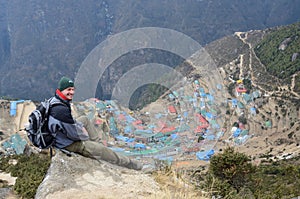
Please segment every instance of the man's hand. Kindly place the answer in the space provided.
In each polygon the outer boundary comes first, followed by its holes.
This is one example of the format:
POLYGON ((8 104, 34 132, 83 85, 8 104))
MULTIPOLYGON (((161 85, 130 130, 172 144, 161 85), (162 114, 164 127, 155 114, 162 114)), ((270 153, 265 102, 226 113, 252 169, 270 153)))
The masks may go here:
POLYGON ((87 135, 89 135, 87 129, 86 131, 85 127, 82 127, 82 132, 87 135))
POLYGON ((102 140, 102 144, 107 147, 107 141, 106 140, 102 140))

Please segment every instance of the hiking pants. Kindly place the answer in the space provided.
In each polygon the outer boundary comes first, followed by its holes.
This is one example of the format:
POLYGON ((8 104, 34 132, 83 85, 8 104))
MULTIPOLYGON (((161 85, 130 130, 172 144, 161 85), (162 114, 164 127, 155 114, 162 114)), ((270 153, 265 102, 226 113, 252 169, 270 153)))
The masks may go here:
POLYGON ((82 155, 93 159, 102 160, 121 166, 131 169, 140 170, 142 169, 142 164, 134 160, 132 160, 126 156, 119 154, 116 153, 110 149, 99 142, 93 141, 87 140, 89 141, 77 141, 70 145, 66 147, 65 148, 65 149, 82 155))

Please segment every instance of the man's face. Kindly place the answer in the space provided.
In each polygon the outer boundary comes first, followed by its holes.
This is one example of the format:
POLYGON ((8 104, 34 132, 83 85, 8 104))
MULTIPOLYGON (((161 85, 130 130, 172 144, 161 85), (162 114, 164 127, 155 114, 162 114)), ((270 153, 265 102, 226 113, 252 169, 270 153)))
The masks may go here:
POLYGON ((69 87, 60 92, 69 100, 73 100, 72 99, 75 92, 75 88, 73 87, 69 87))

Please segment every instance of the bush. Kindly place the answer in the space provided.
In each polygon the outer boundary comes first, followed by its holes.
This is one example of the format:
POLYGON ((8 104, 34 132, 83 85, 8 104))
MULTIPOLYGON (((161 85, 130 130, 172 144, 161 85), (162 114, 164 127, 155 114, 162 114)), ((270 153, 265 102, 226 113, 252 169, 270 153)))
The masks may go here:
POLYGON ((237 152, 235 152, 233 148, 228 148, 221 154, 216 155, 211 158, 209 170, 205 178, 202 188, 213 196, 218 198, 220 196, 226 198, 242 199, 243 198, 258 198, 262 199, 277 198, 292 198, 300 195, 300 191, 299 187, 300 181, 300 156, 289 159, 275 161, 267 160, 263 161, 262 159, 260 166, 253 166, 250 162, 250 158, 244 154, 237 152))
POLYGON ((228 182, 221 180, 210 173, 209 172, 207 176, 206 176, 203 188, 207 190, 206 191, 217 198, 219 197, 217 196, 222 196, 222 197, 226 196, 226 198, 236 198, 237 191, 236 193, 236 191, 228 182))
POLYGON ((242 116, 240 116, 238 120, 243 124, 247 124, 247 120, 246 117, 242 116))
POLYGON ((42 181, 50 165, 51 160, 49 156, 42 154, 31 154, 30 156, 24 155, 16 155, 4 158, 1 158, 0 165, 0 169, 8 173, 15 177, 18 177, 14 186, 14 190, 17 194, 23 198, 34 198, 36 191, 38 187, 42 181), (9 164, 9 159, 17 159, 17 164, 15 165, 9 164))
POLYGON ((251 164, 251 158, 242 153, 237 152, 236 153, 232 147, 228 147, 230 148, 226 148, 222 154, 218 154, 212 157, 210 163, 209 171, 212 175, 220 180, 229 184, 230 185, 239 192, 239 191, 250 179, 250 174, 255 171, 255 167, 251 164))
POLYGON ((289 163, 285 162, 288 160, 284 160, 265 165, 261 165, 257 168, 257 172, 251 177, 253 178, 252 185, 249 186, 252 190, 256 198, 291 198, 299 196, 300 192, 299 186, 300 180, 299 181, 300 175, 300 168, 296 161, 291 159, 289 163))

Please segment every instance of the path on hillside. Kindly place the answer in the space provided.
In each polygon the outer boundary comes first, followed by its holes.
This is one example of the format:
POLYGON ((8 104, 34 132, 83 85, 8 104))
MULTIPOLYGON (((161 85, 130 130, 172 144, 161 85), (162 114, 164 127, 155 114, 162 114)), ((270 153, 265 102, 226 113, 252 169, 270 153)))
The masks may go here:
MULTIPOLYGON (((259 58, 257 57, 252 45, 250 42, 247 42, 248 34, 247 32, 236 32, 235 34, 242 42, 248 46, 249 46, 249 52, 250 50, 249 57, 249 69, 251 76, 251 81, 254 86, 264 91, 266 94, 271 95, 275 92, 273 91, 268 91, 266 90, 256 83, 255 82, 256 79, 254 75, 252 64, 252 55, 254 55, 261 65, 264 66, 261 62, 259 58), (244 37, 241 36, 243 33, 244 37)), ((291 85, 290 89, 289 90, 288 86, 282 86, 278 87, 278 90, 287 90, 291 92, 291 93, 299 98, 300 98, 300 95, 294 91, 295 82, 295 78, 296 74, 294 74, 293 76, 292 74, 291 85)), ((242 54, 241 56, 241 71, 242 71, 243 61, 244 56, 242 54)), ((240 77, 242 73, 242 72, 240 72, 240 77)))
MULTIPOLYGON (((273 94, 263 88, 259 85, 255 83, 256 79, 253 72, 252 63, 252 49, 253 51, 252 47, 251 43, 250 43, 246 41, 247 39, 248 33, 244 32, 236 32, 235 35, 238 36, 239 39, 245 44, 249 47, 249 52, 250 50, 249 57, 249 70, 251 75, 251 79, 252 85, 262 90, 267 94, 273 94), (244 37, 241 36, 241 34, 244 34, 244 37)), ((242 68, 242 64, 241 63, 241 66, 242 68)), ((244 58, 242 57, 241 57, 242 59, 244 58)), ((244 61, 240 62, 242 63, 244 61)))
POLYGON ((240 62, 240 70, 239 79, 242 79, 243 77, 243 66, 242 68, 244 61, 244 54, 240 54, 240 58, 239 56, 240 62))
MULTIPOLYGON (((291 86, 291 90, 294 91, 295 85, 295 79, 297 75, 298 74, 294 74, 292 75, 291 86)), ((299 93, 295 93, 299 98, 300 96, 297 94, 299 93)))

